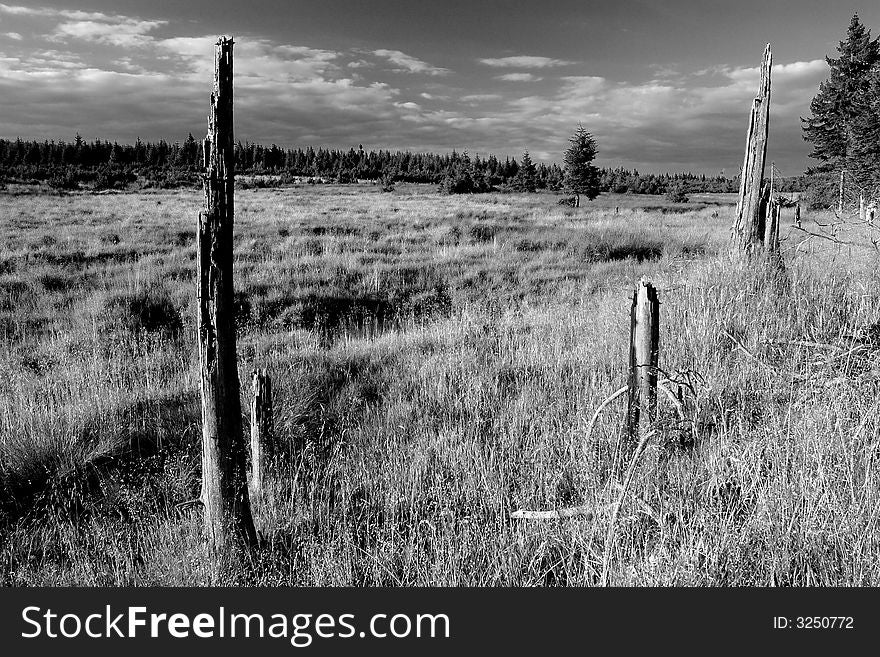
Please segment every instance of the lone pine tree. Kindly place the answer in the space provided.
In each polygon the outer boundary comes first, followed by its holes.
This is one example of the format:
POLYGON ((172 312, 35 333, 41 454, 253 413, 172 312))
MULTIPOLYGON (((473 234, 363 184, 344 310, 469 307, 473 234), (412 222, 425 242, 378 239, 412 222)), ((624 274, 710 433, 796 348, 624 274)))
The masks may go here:
POLYGON ((575 207, 579 207, 580 195, 584 194, 590 201, 599 195, 599 171, 592 163, 598 152, 598 146, 592 134, 585 130, 580 123, 570 140, 570 145, 564 154, 564 187, 576 195, 575 207))

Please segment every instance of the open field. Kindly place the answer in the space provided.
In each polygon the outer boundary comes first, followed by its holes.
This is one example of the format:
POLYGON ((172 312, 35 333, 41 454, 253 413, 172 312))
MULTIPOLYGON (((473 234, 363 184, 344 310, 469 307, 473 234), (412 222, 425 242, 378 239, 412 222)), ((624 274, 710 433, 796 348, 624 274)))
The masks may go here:
MULTIPOLYGON (((277 448, 268 494, 269 540, 252 563, 215 565, 202 545, 200 510, 184 503, 199 495, 200 430, 195 315, 195 226, 203 196, 194 191, 107 195, 0 194, 0 341, 0 577, 5 584, 176 585, 202 584, 387 585, 593 585, 602 572, 609 516, 528 524, 508 518, 515 508, 542 509, 614 501, 615 444, 622 428, 625 400, 612 403, 586 435, 592 415, 605 398, 625 384, 632 284, 645 275, 658 286, 662 307, 660 366, 691 383, 681 420, 668 400, 661 400, 660 432, 640 461, 610 544, 610 582, 623 585, 880 585, 877 522, 880 482, 877 466, 880 290, 876 251, 790 233, 784 217, 785 280, 738 268, 723 255, 734 210, 729 196, 695 198, 689 206, 672 206, 657 197, 604 196, 578 209, 557 206, 553 194, 440 196, 430 188, 403 185, 388 195, 373 187, 323 186, 237 192, 236 247, 242 408, 249 408, 249 371, 266 366, 274 380, 277 448)), ((855 229, 840 237, 861 246, 868 238, 855 229)))

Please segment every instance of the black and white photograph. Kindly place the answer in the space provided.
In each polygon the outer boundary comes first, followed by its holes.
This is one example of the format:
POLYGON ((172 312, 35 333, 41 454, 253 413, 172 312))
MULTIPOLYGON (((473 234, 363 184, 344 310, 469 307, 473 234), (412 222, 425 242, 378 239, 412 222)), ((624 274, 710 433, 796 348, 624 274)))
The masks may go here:
MULTIPOLYGON (((6 0, 0 10, 0 583, 10 589, 106 588, 493 589, 872 588, 880 583, 880 4, 850 1, 422 0, 193 0, 182 2, 6 0)), ((59 631, 39 604, 13 619, 17 635, 59 631)), ((126 626, 147 633, 165 621, 128 611, 126 626)), ((421 627, 413 614, 384 625, 391 634, 421 627)), ((811 621, 825 629, 846 627, 846 615, 811 621)), ((804 622, 779 612, 774 629, 804 622)))

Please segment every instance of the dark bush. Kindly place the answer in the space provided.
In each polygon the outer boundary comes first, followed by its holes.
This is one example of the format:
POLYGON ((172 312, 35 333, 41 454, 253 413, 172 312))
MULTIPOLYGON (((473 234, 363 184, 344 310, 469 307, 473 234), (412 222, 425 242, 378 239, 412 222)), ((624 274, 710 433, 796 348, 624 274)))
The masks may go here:
POLYGON ((79 176, 73 167, 67 167, 66 168, 54 170, 48 179, 47 183, 53 189, 61 191, 67 191, 79 189, 79 176))
POLYGON ((839 183, 837 178, 833 175, 824 174, 811 176, 805 192, 801 198, 809 210, 820 210, 829 209, 836 206, 838 201, 839 189, 839 183))
POLYGON ((132 293, 119 293, 109 298, 105 305, 105 316, 109 329, 123 330, 133 334, 143 333, 160 334, 169 337, 177 336, 182 330, 183 326, 181 315, 166 291, 160 288, 152 288, 132 293))
POLYGON ((482 224, 473 224, 468 230, 469 235, 474 242, 491 242, 494 238, 498 231, 497 226, 482 224))
POLYGON ((668 188, 665 196, 666 200, 676 203, 687 203, 689 200, 685 185, 681 183, 677 183, 668 188))
POLYGON ((458 164, 449 168, 440 183, 438 189, 441 193, 452 194, 485 193, 493 190, 481 173, 463 164, 458 164))
POLYGON ((129 170, 123 169, 118 167, 104 166, 98 170, 94 182, 94 190, 103 190, 124 189, 128 184, 136 181, 137 176, 129 170))

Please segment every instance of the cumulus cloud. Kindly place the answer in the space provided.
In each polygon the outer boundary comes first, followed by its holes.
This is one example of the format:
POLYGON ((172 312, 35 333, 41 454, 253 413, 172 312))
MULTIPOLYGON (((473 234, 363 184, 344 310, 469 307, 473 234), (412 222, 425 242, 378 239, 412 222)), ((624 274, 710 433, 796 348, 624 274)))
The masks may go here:
POLYGON ((496 79, 512 82, 520 82, 537 81, 543 79, 530 73, 510 73, 496 76, 496 79))
POLYGON ((380 49, 372 51, 375 56, 386 59, 397 66, 397 72, 419 73, 434 76, 445 75, 449 73, 448 69, 434 66, 414 57, 397 50, 380 49))
POLYGON ((526 68, 544 68, 570 65, 576 63, 570 61, 539 56, 509 56, 500 58, 484 58, 477 60, 481 63, 491 67, 526 68))
POLYGON ((119 19, 119 17, 111 17, 106 20, 90 20, 68 21, 59 24, 52 36, 56 40, 63 41, 70 37, 106 44, 123 47, 142 47, 152 42, 152 38, 146 34, 160 26, 166 24, 166 21, 144 21, 133 19, 119 19))
MULTIPOLYGON (((575 126, 581 121, 598 138, 601 162, 656 169, 699 169, 716 162, 731 174, 741 163, 748 108, 758 86, 758 68, 719 66, 689 73, 670 70, 648 81, 630 82, 589 75, 553 76, 567 62, 544 57, 521 56, 481 60, 489 69, 478 67, 471 80, 456 75, 457 86, 449 82, 448 71, 396 50, 337 50, 279 42, 250 35, 236 40, 236 137, 289 145, 342 146, 363 143, 385 148, 488 151, 516 155, 528 148, 535 156, 559 159, 575 126), (406 73, 406 87, 391 86, 382 76, 389 71, 406 73), (540 86, 503 84, 543 80, 540 86)), ((74 134, 112 139, 172 138, 203 132, 212 77, 215 36, 173 33, 166 22, 103 13, 0 5, 5 28, 27 38, 0 40, 0 134, 42 138, 69 137, 74 134), (30 36, 33 29, 42 29, 43 39, 30 36), (17 20, 26 21, 27 31, 18 26, 17 20)), ((823 59, 776 64, 772 71, 770 157, 802 161, 805 154, 798 117, 807 113, 810 99, 829 71, 823 59)))
POLYGON ((460 97, 461 102, 472 103, 478 103, 488 101, 494 101, 501 100, 503 97, 499 94, 471 94, 460 97))

